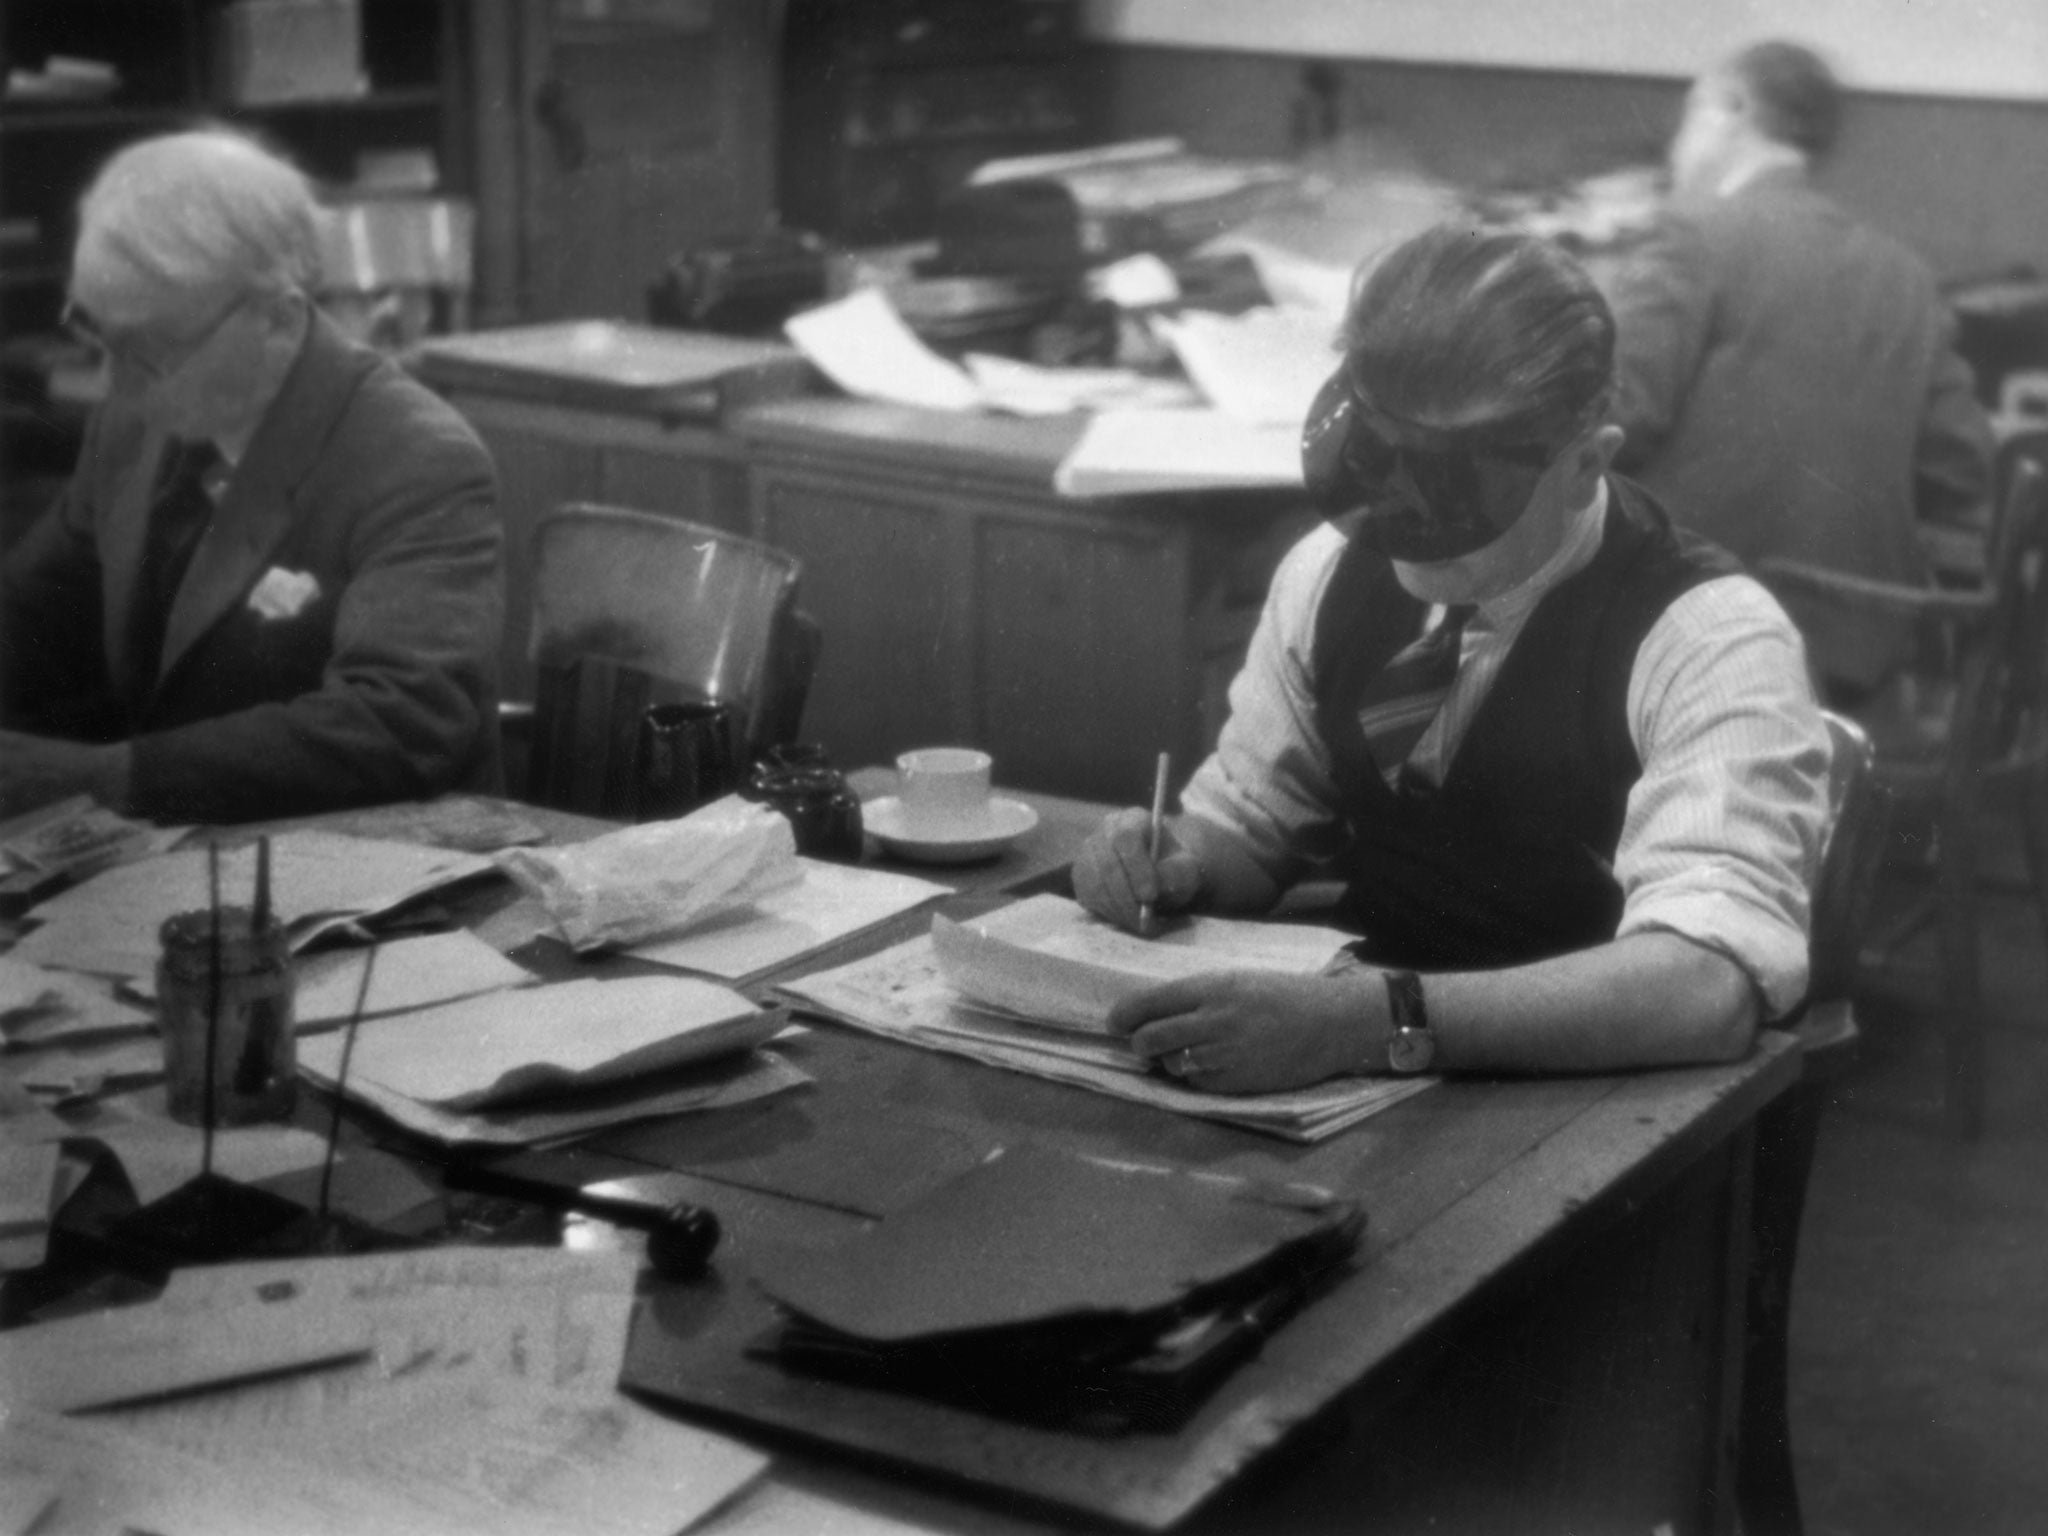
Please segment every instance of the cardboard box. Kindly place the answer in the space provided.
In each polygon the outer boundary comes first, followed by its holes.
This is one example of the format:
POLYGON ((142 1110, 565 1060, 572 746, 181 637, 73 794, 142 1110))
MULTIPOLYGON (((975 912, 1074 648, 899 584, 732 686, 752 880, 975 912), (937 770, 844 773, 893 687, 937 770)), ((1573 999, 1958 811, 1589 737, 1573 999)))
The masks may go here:
POLYGON ((217 50, 224 96, 236 106, 356 97, 366 93, 369 85, 362 66, 361 27, 358 0, 235 0, 219 14, 217 50))

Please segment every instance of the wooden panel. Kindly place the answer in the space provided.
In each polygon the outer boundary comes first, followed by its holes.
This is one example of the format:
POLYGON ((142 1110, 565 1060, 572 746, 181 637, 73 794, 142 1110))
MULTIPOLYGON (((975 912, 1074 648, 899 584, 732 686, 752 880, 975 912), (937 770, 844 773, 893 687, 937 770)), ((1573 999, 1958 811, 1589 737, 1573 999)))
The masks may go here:
POLYGON ((501 685, 505 699, 531 699, 534 673, 527 654, 533 590, 531 547, 534 527, 545 513, 560 503, 587 495, 598 478, 597 452, 564 441, 477 422, 478 429, 497 466, 499 486, 499 504, 506 537, 506 616, 501 685))
POLYGON ((974 717, 969 696, 971 603, 965 525, 942 508, 767 469, 756 479, 754 503, 759 535, 795 554, 804 565, 799 601, 823 627, 823 647, 805 718, 805 736, 822 742, 842 764, 880 763, 913 746, 971 741, 974 717))
POLYGON ((519 45, 526 64, 523 108, 532 115, 523 158, 523 317, 644 314, 646 290, 673 251, 715 240, 744 237, 758 229, 771 208, 775 125, 775 8, 744 0, 642 5, 592 13, 532 12, 519 45))
POLYGON ((978 664, 974 702, 979 719, 978 742, 994 754, 1004 782, 1127 804, 1147 798, 1157 752, 1172 750, 1184 776, 1197 750, 1194 701, 1200 687, 1200 661, 1186 644, 1187 582, 1186 537, 1177 530, 1135 525, 1127 537, 1097 528, 989 518, 977 534, 978 664))
POLYGON ((610 446, 602 451, 595 499, 698 522, 737 533, 748 532, 746 466, 731 458, 712 458, 681 451, 656 452, 610 446))

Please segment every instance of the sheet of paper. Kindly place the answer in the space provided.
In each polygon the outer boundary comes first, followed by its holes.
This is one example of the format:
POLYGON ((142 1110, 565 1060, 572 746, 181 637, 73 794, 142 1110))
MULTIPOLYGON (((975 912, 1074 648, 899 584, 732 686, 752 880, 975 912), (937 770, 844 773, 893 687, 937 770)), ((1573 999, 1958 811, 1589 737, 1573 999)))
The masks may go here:
POLYGON ((968 353, 961 360, 987 408, 1015 415, 1056 415, 1085 410, 1188 407, 1200 403, 1200 397, 1186 380, 1148 375, 1124 368, 1044 367, 993 354, 968 353))
POLYGON ((321 829, 353 837, 404 842, 477 853, 490 853, 506 847, 538 844, 547 841, 547 831, 512 804, 470 796, 453 795, 422 802, 403 802, 338 813, 325 813, 320 817, 321 829))
POLYGON ((255 1536, 256 1532, 289 1531, 298 1536, 355 1536, 364 1531, 400 1531, 419 1528, 407 1522, 410 1512, 373 1485, 355 1486, 302 1465, 248 1464, 226 1470, 220 1462, 175 1450, 96 1418, 80 1418, 22 1410, 9 1415, 0 1428, 0 1487, 45 1507, 22 1536, 118 1536, 144 1530, 163 1536, 255 1536))
POLYGON ((1339 362, 1335 325, 1325 312, 1264 306, 1233 315, 1194 310, 1155 321, 1196 386, 1219 409, 1239 421, 1255 425, 1286 427, 1299 434, 1313 399, 1339 362))
POLYGON ((916 336, 879 289, 866 288, 797 315, 784 323, 788 338, 839 387, 856 396, 940 410, 967 411, 981 405, 981 392, 962 369, 938 355, 916 336))
POLYGON ((1290 426, 1249 425, 1216 409, 1154 410, 1117 409, 1090 416, 1078 441, 1054 472, 1054 487, 1063 495, 1080 498, 1213 489, 1299 488, 1302 483, 1299 421, 1290 426))
POLYGON ((0 1332, 0 1407, 72 1411, 220 1386, 287 1370, 315 1368, 369 1353, 373 1339, 367 1320, 356 1312, 319 1305, 281 1305, 227 1315, 173 1316, 150 1304, 106 1310, 0 1332))
POLYGON ((117 996, 114 984, 106 978, 50 969, 10 955, 0 955, 0 1044, 11 1049, 107 1032, 147 1028, 155 1022, 153 1013, 117 996))
POLYGON ((128 1090, 163 1078, 165 1069, 161 1041, 154 1032, 90 1033, 0 1057, 0 1076, 26 1089, 54 1107, 68 1106, 104 1094, 128 1090))
MULTIPOLYGON (((449 932, 388 940, 377 945, 363 1016, 374 1017, 428 1006, 535 982, 534 975, 464 929, 449 932)), ((294 1018, 297 1029, 323 1028, 347 1021, 354 1009, 371 950, 360 947, 324 949, 300 955, 295 962, 294 1018)))
MULTIPOLYGON (((15 945, 13 956, 34 963, 104 975, 140 977, 154 972, 161 922, 181 911, 205 909, 209 900, 206 850, 188 848, 112 868, 39 905, 29 914, 38 924, 15 945)), ((272 839, 272 906, 298 949, 332 927, 382 914, 421 894, 495 869, 489 860, 473 854, 314 832, 291 832, 272 839)), ((230 849, 221 860, 222 899, 225 904, 247 903, 253 882, 254 850, 230 849)))
POLYGON ((0 1143, 0 1271, 32 1268, 42 1263, 45 1255, 62 1148, 56 1141, 36 1143, 0 1143))
POLYGON ((826 945, 948 892, 947 887, 910 876, 799 858, 802 874, 800 882, 762 898, 751 910, 678 937, 644 943, 625 951, 637 958, 736 981, 816 951, 826 945))
POLYGON ((557 1249, 446 1248, 419 1252, 220 1266, 176 1273, 158 1305, 174 1314, 204 1319, 255 1315, 278 1300, 359 1311, 370 1319, 376 1341, 376 1366, 123 1411, 115 1421, 151 1440, 237 1468, 257 1459, 303 1464, 401 1501, 408 1514, 393 1529, 616 1533, 620 1536, 660 1536, 683 1529, 759 1475, 766 1458, 731 1441, 657 1415, 616 1393, 639 1262, 624 1254, 579 1254, 557 1249))
MULTIPOLYGON (((851 964, 819 973, 779 989, 786 997, 838 1021, 881 1036, 1177 1112, 1233 1124, 1296 1141, 1321 1140, 1431 1085, 1434 1078, 1337 1078, 1303 1089, 1271 1094, 1223 1095, 1199 1092, 1156 1074, 1093 1063, 1083 1052, 1016 1043, 1015 1026, 962 1005, 941 974, 928 934, 851 964)), ((1066 1040, 1085 1044, 1085 1036, 1071 1035, 1066 1040)), ((1047 1031, 1047 1043, 1062 1038, 1047 1031)))
MULTIPOLYGON (((443 1110, 352 1075, 347 1093, 407 1129, 443 1144, 509 1148, 546 1145, 587 1135, 596 1130, 690 1112, 729 1107, 809 1084, 810 1077, 773 1052, 757 1050, 706 1064, 675 1084, 653 1091, 633 1083, 577 1095, 570 1106, 462 1113, 443 1110)), ((340 1031, 307 1038, 300 1043, 300 1069, 312 1082, 331 1089, 336 1081, 343 1037, 340 1031)))
POLYGON ((365 1022, 356 1030, 350 1077, 446 1110, 463 1111, 543 1093, 590 1086, 745 1048, 770 1036, 784 1022, 729 987, 693 977, 639 976, 607 980, 581 979, 541 987, 519 988, 365 1022))
MULTIPOLYGON (((190 1180, 200 1172, 203 1138, 200 1130, 170 1121, 159 1108, 156 1117, 139 1116, 124 1123, 100 1123, 89 1133, 117 1155, 141 1203, 153 1202, 190 1180)), ((319 1165, 325 1160, 326 1138, 314 1132, 288 1123, 226 1127, 216 1133, 213 1151, 213 1171, 238 1182, 254 1184, 319 1165)))
POLYGON ((29 1144, 62 1139, 79 1132, 54 1114, 7 1073, 0 1072, 0 1146, 29 1144))

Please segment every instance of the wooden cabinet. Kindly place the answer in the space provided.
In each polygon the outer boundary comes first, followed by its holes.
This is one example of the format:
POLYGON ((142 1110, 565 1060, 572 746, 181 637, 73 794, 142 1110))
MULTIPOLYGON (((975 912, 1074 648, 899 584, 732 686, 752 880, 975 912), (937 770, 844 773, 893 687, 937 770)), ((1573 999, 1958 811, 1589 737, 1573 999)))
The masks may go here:
POLYGON ((803 560, 802 604, 820 620, 825 640, 804 729, 848 763, 886 762, 908 747, 938 743, 977 744, 994 754, 1002 782, 1046 792, 1129 803, 1146 798, 1157 752, 1170 749, 1184 772, 1214 742, 1224 698, 1277 558, 1310 520, 1297 498, 1235 494, 1079 502, 1057 496, 1051 473, 1079 430, 1075 421, 953 416, 867 402, 809 399, 765 405, 735 418, 729 429, 747 442, 753 531, 803 560))
POLYGON ((776 114, 777 6, 753 0, 488 0, 477 9, 471 50, 480 99, 492 111, 480 143, 478 317, 481 325, 567 317, 642 318, 648 289, 677 249, 753 235, 771 216, 776 114))

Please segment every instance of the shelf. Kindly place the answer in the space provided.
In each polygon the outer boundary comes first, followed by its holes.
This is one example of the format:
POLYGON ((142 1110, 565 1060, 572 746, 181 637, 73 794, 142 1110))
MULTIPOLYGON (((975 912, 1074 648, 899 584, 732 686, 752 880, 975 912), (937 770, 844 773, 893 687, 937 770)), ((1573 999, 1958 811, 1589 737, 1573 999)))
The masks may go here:
POLYGON ((157 127, 192 116, 197 109, 179 103, 136 104, 115 104, 103 102, 64 104, 38 102, 31 104, 8 103, 0 106, 0 127, 11 134, 19 132, 127 131, 157 127))
POLYGON ((374 91, 359 97, 340 97, 242 104, 222 102, 217 110, 240 116, 311 115, 323 114, 356 115, 432 110, 440 107, 442 94, 438 88, 429 85, 374 91))

